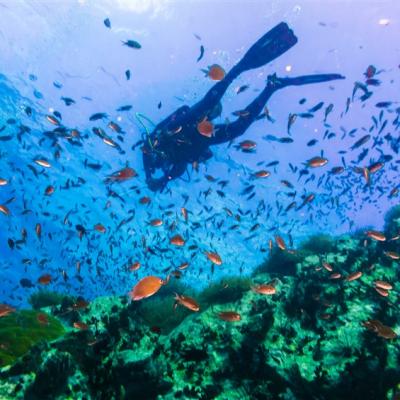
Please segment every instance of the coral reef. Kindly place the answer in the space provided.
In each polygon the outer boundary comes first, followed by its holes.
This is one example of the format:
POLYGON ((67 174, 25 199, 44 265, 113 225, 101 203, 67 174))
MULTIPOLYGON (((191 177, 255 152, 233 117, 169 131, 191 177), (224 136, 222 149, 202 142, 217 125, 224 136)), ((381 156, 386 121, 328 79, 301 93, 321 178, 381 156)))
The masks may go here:
POLYGON ((272 253, 269 266, 292 260, 291 274, 271 272, 264 264, 250 277, 226 277, 198 293, 175 281, 148 299, 130 302, 127 296, 97 298, 84 308, 65 314, 66 304, 53 307, 51 312, 66 319, 73 329, 55 342, 37 344, 11 366, 0 371, 0 397, 6 399, 132 399, 283 399, 390 399, 396 395, 400 381, 400 353, 397 336, 400 332, 398 279, 400 274, 397 261, 385 256, 387 244, 369 240, 362 232, 354 236, 346 235, 334 239, 326 238, 302 245, 294 255, 277 249, 272 253), (174 292, 195 297, 201 307, 197 313, 180 306, 174 310, 174 292), (254 287, 269 282, 275 289, 270 295, 257 293, 254 287), (365 327, 386 327, 387 338, 365 327), (235 318, 220 318, 222 312, 226 312, 235 318), (87 325, 88 329, 73 324, 79 321, 87 325), (392 287, 384 291, 378 291, 377 281, 381 287, 392 287))
POLYGON ((23 310, 9 315, 0 319, 0 365, 6 365, 12 363, 17 358, 24 354, 35 344, 43 340, 52 340, 60 336, 64 333, 64 327, 57 319, 44 313, 30 310, 23 310))

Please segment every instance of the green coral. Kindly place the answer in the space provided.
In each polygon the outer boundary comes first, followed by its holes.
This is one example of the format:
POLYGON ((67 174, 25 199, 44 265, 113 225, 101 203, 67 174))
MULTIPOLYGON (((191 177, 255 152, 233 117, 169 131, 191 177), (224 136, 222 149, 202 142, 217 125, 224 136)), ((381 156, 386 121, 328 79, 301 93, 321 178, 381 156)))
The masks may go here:
POLYGON ((58 320, 53 317, 46 314, 31 310, 21 310, 21 311, 13 313, 0 319, 0 365, 7 365, 11 364, 19 357, 23 355, 34 345, 43 340, 53 340, 64 334, 64 327, 58 320), (41 323, 38 319, 38 314, 43 314, 46 316, 48 323, 41 323))

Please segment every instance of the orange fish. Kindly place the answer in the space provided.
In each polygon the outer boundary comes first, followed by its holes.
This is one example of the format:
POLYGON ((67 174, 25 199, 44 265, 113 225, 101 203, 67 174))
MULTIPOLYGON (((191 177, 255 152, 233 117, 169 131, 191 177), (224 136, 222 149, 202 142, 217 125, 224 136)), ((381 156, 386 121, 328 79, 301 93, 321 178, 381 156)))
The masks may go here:
POLYGON ((374 173, 378 171, 382 168, 384 167, 384 163, 380 162, 377 162, 368 167, 370 173, 374 173))
POLYGON ((49 196, 53 194, 55 190, 54 186, 50 185, 45 189, 45 195, 49 196))
POLYGON ((95 225, 94 228, 97 231, 101 233, 105 233, 106 232, 106 228, 100 223, 99 223, 95 225))
POLYGON ((245 140, 239 143, 239 147, 243 150, 250 151, 255 149, 257 145, 256 142, 249 140, 245 140))
POLYGON ((52 280, 52 278, 50 274, 45 274, 40 277, 39 276, 38 282, 43 285, 48 285, 52 280))
POLYGON ((224 312, 220 312, 217 314, 220 319, 224 321, 231 322, 237 322, 241 320, 241 316, 239 313, 232 311, 222 311, 224 312))
POLYGON ((6 304, 0 304, 0 317, 3 317, 8 315, 13 312, 15 312, 15 308, 12 307, 6 304))
POLYGON ((384 254, 388 257, 394 260, 399 260, 400 258, 400 254, 396 253, 398 252, 390 251, 384 251, 384 254))
POLYGON ((51 124, 56 125, 60 125, 60 121, 59 123, 58 119, 51 115, 47 115, 46 118, 51 124))
POLYGON ((129 268, 130 271, 137 271, 140 267, 141 266, 140 262, 136 262, 132 264, 129 268))
POLYGON ((377 286, 376 285, 374 289, 381 295, 381 296, 386 297, 389 295, 389 291, 381 288, 377 286))
POLYGON ((46 314, 42 313, 38 313, 37 316, 37 321, 42 325, 48 325, 49 323, 48 319, 46 314))
POLYGON ((277 245, 280 249, 284 251, 285 249, 286 251, 286 246, 284 241, 282 237, 278 236, 275 236, 275 241, 277 245))
POLYGON ((314 157, 308 160, 306 165, 309 167, 313 167, 313 168, 317 167, 321 167, 327 164, 328 162, 329 161, 325 158, 321 157, 314 157))
POLYGON ((377 231, 371 230, 369 230, 365 232, 366 236, 377 241, 385 241, 386 239, 384 233, 377 231))
POLYGON ((192 298, 187 296, 180 295, 176 293, 174 298, 176 302, 175 305, 179 304, 189 309, 190 310, 195 312, 199 311, 200 307, 198 303, 192 298))
POLYGON ((0 178, 0 186, 4 186, 8 184, 8 180, 3 178, 0 178))
POLYGON ((259 284, 261 285, 252 286, 251 289, 253 291, 256 293, 266 295, 272 295, 276 293, 276 289, 273 285, 269 284, 259 284))
POLYGON ((222 264, 222 260, 218 253, 214 252, 205 252, 205 253, 207 257, 212 263, 216 265, 220 265, 222 264))
POLYGON ((188 220, 188 213, 186 209, 187 208, 182 207, 181 210, 182 215, 185 221, 187 222, 188 220))
POLYGON ((136 171, 132 168, 126 167, 114 173, 106 178, 106 182, 122 182, 134 177, 138 175, 136 171))
POLYGON ((351 281, 357 280, 358 279, 362 276, 362 272, 361 271, 358 271, 354 272, 350 274, 346 277, 346 281, 350 282, 351 281))
POLYGON ((86 309, 88 306, 89 304, 90 303, 81 298, 79 298, 72 306, 73 309, 75 310, 79 310, 86 309))
POLYGON ((257 178, 266 178, 270 176, 271 175, 269 171, 263 170, 261 170, 256 172, 255 171, 254 176, 257 178))
POLYGON ((181 270, 182 270, 186 269, 189 265, 189 264, 190 263, 186 262, 182 264, 177 268, 181 270))
POLYGON ((73 323, 73 327, 80 330, 88 330, 89 328, 89 327, 86 323, 79 321, 73 323))
POLYGON ((154 227, 158 227, 163 225, 163 221, 160 219, 154 219, 150 221, 150 225, 154 227))
POLYGON ((41 238, 42 229, 41 228, 41 224, 39 223, 38 222, 35 226, 35 230, 36 234, 39 239, 41 238))
POLYGON ((362 168, 362 173, 367 185, 369 186, 370 184, 370 172, 368 168, 367 167, 363 167, 365 168, 362 168))
POLYGON ((181 235, 177 234, 170 239, 170 243, 175 245, 178 246, 183 246, 185 244, 185 240, 183 239, 181 235))
POLYGON ((129 295, 132 300, 137 301, 151 296, 158 292, 161 287, 166 283, 161 278, 154 276, 147 276, 139 281, 133 288, 129 295))
POLYGON ((139 204, 148 204, 152 201, 151 200, 149 197, 145 196, 141 198, 140 198, 139 202, 141 203, 139 204))
POLYGON ((326 262, 322 262, 322 265, 327 271, 332 272, 333 270, 332 266, 328 263, 326 262))
POLYGON ((206 72, 206 76, 208 76, 211 80, 218 81, 222 80, 225 76, 225 70, 220 66, 216 64, 214 64, 210 66, 206 72))
POLYGON ((1 212, 6 215, 9 216, 10 214, 10 212, 7 206, 3 205, 0 205, 0 212, 1 212))
POLYGON ((386 339, 393 339, 397 337, 397 334, 389 327, 384 325, 378 320, 368 320, 362 323, 362 325, 368 329, 376 333, 377 335, 386 339))
POLYGON ((390 283, 380 280, 376 280, 374 283, 375 287, 378 287, 387 291, 393 289, 393 287, 390 283))
POLYGON ((341 274, 339 273, 333 273, 328 277, 331 279, 336 280, 334 279, 339 279, 341 278, 341 274))
POLYGON ((46 160, 42 159, 37 159, 33 161, 35 162, 35 163, 45 168, 49 168, 51 167, 50 163, 46 160))
POLYGON ((211 138, 213 134, 214 130, 214 126, 213 126, 212 122, 208 121, 206 117, 204 120, 197 124, 197 131, 203 136, 209 138, 211 138))

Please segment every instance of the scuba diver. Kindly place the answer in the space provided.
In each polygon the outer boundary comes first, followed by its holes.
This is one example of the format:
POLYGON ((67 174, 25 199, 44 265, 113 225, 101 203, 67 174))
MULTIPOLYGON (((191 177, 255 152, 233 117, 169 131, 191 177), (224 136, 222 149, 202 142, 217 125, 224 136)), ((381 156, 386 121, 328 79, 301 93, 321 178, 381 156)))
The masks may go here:
POLYGON ((332 81, 345 78, 338 74, 322 74, 302 76, 291 78, 279 78, 274 75, 268 77, 266 86, 254 101, 239 113, 239 117, 233 122, 213 125, 210 121, 218 116, 221 110, 220 101, 230 84, 243 72, 260 67, 270 62, 287 51, 297 43, 297 38, 286 23, 281 22, 262 37, 251 47, 240 61, 220 80, 209 90, 202 100, 191 107, 186 105, 181 107, 155 127, 154 131, 145 139, 142 148, 147 187, 154 191, 162 191, 170 180, 180 177, 185 173, 188 164, 196 165, 213 157, 209 146, 230 142, 244 133, 253 122, 260 118, 260 114, 271 96, 274 92, 285 87, 332 81), (156 175, 161 172, 161 177, 156 175))

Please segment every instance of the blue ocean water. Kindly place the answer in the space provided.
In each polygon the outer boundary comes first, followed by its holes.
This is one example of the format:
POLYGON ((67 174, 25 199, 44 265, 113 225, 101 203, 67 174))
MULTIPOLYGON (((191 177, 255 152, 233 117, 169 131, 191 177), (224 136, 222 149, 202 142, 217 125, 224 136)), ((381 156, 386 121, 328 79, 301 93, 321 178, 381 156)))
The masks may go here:
POLYGON ((368 7, 361 1, 336 2, 296 1, 191 1, 81 0, 77 1, 1 1, 0 6, 0 105, 1 177, 9 182, 0 188, 0 204, 6 204, 11 215, 1 214, 2 226, 0 233, 1 275, 0 300, 14 306, 26 306, 28 297, 40 288, 39 277, 51 274, 50 289, 91 299, 101 295, 127 293, 140 278, 153 274, 164 277, 184 262, 191 262, 181 279, 189 287, 201 287, 220 276, 249 273, 268 256, 268 242, 278 234, 294 247, 311 234, 322 233, 334 235, 370 226, 381 229, 385 212, 399 200, 389 193, 398 186, 398 132, 399 26, 400 4, 395 1, 374 2, 368 7), (146 185, 140 146, 132 149, 145 132, 180 107, 198 102, 214 83, 202 70, 216 63, 228 72, 258 38, 281 21, 286 21, 299 39, 292 49, 266 66, 242 74, 228 89, 222 101, 223 111, 217 123, 236 119, 231 113, 246 107, 265 86, 268 75, 289 76, 328 73, 341 73, 347 79, 302 87, 289 87, 275 93, 267 105, 274 122, 263 119, 254 123, 233 145, 224 144, 212 147, 213 157, 195 171, 190 165, 184 177, 171 182, 163 193, 153 193, 146 185), (79 130, 82 139, 72 140, 50 132, 57 128, 45 117, 55 112, 63 127, 79 130), (128 165, 139 175, 123 183, 107 184, 105 178, 128 165), (370 186, 354 168, 365 168, 382 161, 385 166, 371 176, 370 186), (97 126, 120 145, 122 152, 108 145, 92 132, 97 126), (367 86, 372 96, 362 101, 369 65, 376 67, 373 78, 380 81, 367 86), (211 274, 211 265, 205 256, 206 251, 218 252, 224 262, 211 274), (243 139, 257 142, 256 152, 245 153, 234 147, 243 139), (298 115, 291 129, 292 143, 281 143, 273 138, 288 137, 287 126, 290 113, 298 115), (323 155, 329 163, 321 168, 305 168, 308 159, 323 155), (293 200, 292 193, 299 205, 311 193, 316 199, 300 209, 285 210, 293 200), (186 241, 184 248, 171 246, 170 237, 180 233, 186 241), (267 179, 254 179, 253 174, 264 167, 272 174, 267 179), (123 129, 122 142, 108 125, 112 120, 123 129), (310 118, 300 116, 321 102, 325 105, 310 118), (142 46, 139 50, 122 45, 125 40, 135 40, 142 46), (365 135, 372 135, 365 144, 352 150, 355 143, 365 135), (341 176, 328 173, 336 165, 346 168, 341 176), (34 162, 38 159, 48 159, 52 168, 43 168, 34 162), (152 227, 148 222, 155 218, 163 219, 163 227, 152 227), (99 112, 108 114, 104 119, 89 121, 90 116, 99 112), (137 273, 128 269, 133 262, 142 263, 137 273), (149 206, 139 203, 143 195, 152 198, 149 206), (107 229, 104 234, 93 229, 100 222, 107 229), (83 226, 87 232, 81 239, 75 226, 83 226), (181 215, 181 206, 189 211, 188 223, 181 215), (44 195, 49 184, 55 188, 53 195, 44 195), (125 104, 133 107, 128 111, 116 111, 125 104), (41 237, 35 233, 36 223, 41 225, 41 237), (282 179, 291 182, 293 189, 282 184, 282 179), (204 55, 199 62, 200 46, 204 46, 204 55), (27 279, 33 284, 21 285, 21 279, 27 279), (250 88, 237 94, 244 84, 250 88), (309 174, 298 177, 303 168, 309 174), (333 110, 324 118, 330 104, 333 110), (256 186, 244 195, 249 185, 256 186), (306 145, 315 138, 316 145, 306 145), (108 17, 110 28, 103 23, 108 17), (377 107, 383 101, 391 104, 377 107))

